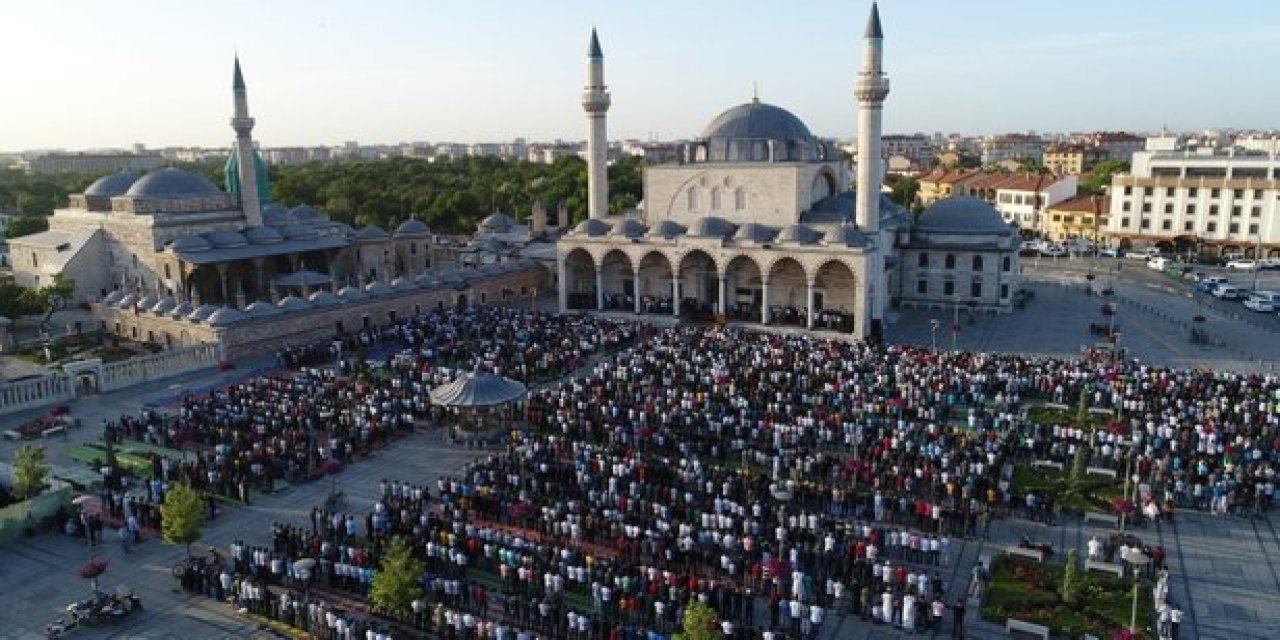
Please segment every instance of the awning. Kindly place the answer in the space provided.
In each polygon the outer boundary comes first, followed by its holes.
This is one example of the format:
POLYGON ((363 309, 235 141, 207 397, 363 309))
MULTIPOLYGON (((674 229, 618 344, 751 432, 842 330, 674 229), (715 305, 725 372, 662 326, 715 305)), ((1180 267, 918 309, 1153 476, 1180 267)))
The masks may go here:
POLYGON ((488 407, 506 404, 520 400, 528 393, 526 385, 518 381, 489 373, 473 373, 465 375, 459 379, 432 389, 430 393, 430 398, 434 404, 452 407, 488 407))

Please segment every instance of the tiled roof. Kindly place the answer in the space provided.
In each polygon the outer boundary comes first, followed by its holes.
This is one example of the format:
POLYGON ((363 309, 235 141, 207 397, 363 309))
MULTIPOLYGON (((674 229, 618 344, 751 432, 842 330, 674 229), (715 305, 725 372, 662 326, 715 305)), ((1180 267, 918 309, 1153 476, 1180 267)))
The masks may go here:
MULTIPOLYGON (((1095 213, 1095 204, 1093 196, 1085 195, 1071 198, 1048 206, 1047 210, 1058 212, 1076 212, 1095 213)), ((1096 211, 1101 214, 1107 214, 1109 211, 1109 199, 1104 196, 1098 196, 1096 206, 1098 207, 1096 211)))

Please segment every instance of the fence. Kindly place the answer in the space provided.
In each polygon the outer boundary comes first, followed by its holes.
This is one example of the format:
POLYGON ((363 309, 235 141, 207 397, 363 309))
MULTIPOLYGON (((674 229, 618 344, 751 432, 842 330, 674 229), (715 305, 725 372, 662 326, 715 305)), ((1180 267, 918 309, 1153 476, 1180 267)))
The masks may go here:
POLYGON ((0 383, 0 415, 47 406, 62 401, 71 399, 75 396, 73 384, 69 377, 59 372, 52 375, 34 379, 0 383))

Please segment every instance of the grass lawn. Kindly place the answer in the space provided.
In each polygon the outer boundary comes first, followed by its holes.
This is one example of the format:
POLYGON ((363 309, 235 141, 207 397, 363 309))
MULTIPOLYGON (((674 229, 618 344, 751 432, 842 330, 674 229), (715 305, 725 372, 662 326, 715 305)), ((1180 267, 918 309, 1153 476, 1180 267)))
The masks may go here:
POLYGON ((1079 514, 1089 511, 1111 512, 1113 500, 1120 498, 1123 492, 1122 482, 1106 476, 1090 475, 1081 481, 1076 490, 1072 491, 1068 472, 1051 468, 1035 467, 1028 465, 1019 465, 1015 467, 1013 482, 1013 490, 1017 492, 1031 491, 1039 495, 1051 495, 1064 512, 1079 514))
POLYGON ((1106 427, 1113 419, 1111 415, 1091 412, 1087 413, 1086 424, 1082 425, 1077 425, 1078 408, 1073 404, 1064 409, 1043 404, 1035 404, 1029 407, 1027 411, 1028 420, 1033 423, 1049 425, 1072 425, 1084 428, 1095 427, 1106 427))
MULTIPOLYGON (((984 618, 1003 624, 1006 619, 1011 618, 1048 626, 1055 632, 1074 638, 1087 633, 1102 638, 1112 638, 1112 632, 1128 626, 1132 604, 1132 581, 1109 575, 1079 573, 1082 582, 1081 601, 1074 607, 1064 604, 1057 593, 1064 571, 1062 565, 1042 565, 1023 558, 1001 555, 993 560, 991 577, 981 611, 984 618)), ((1150 589, 1144 586, 1139 597, 1137 628, 1141 633, 1150 628, 1150 589)))

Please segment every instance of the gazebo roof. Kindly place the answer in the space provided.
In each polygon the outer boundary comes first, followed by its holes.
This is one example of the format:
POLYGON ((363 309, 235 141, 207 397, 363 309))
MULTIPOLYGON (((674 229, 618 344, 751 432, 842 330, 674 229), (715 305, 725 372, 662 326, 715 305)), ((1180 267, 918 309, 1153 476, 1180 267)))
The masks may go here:
POLYGON ((489 407, 511 403, 524 398, 527 393, 526 385, 518 381, 489 373, 469 373, 454 381, 431 389, 430 396, 434 404, 453 407, 489 407))

